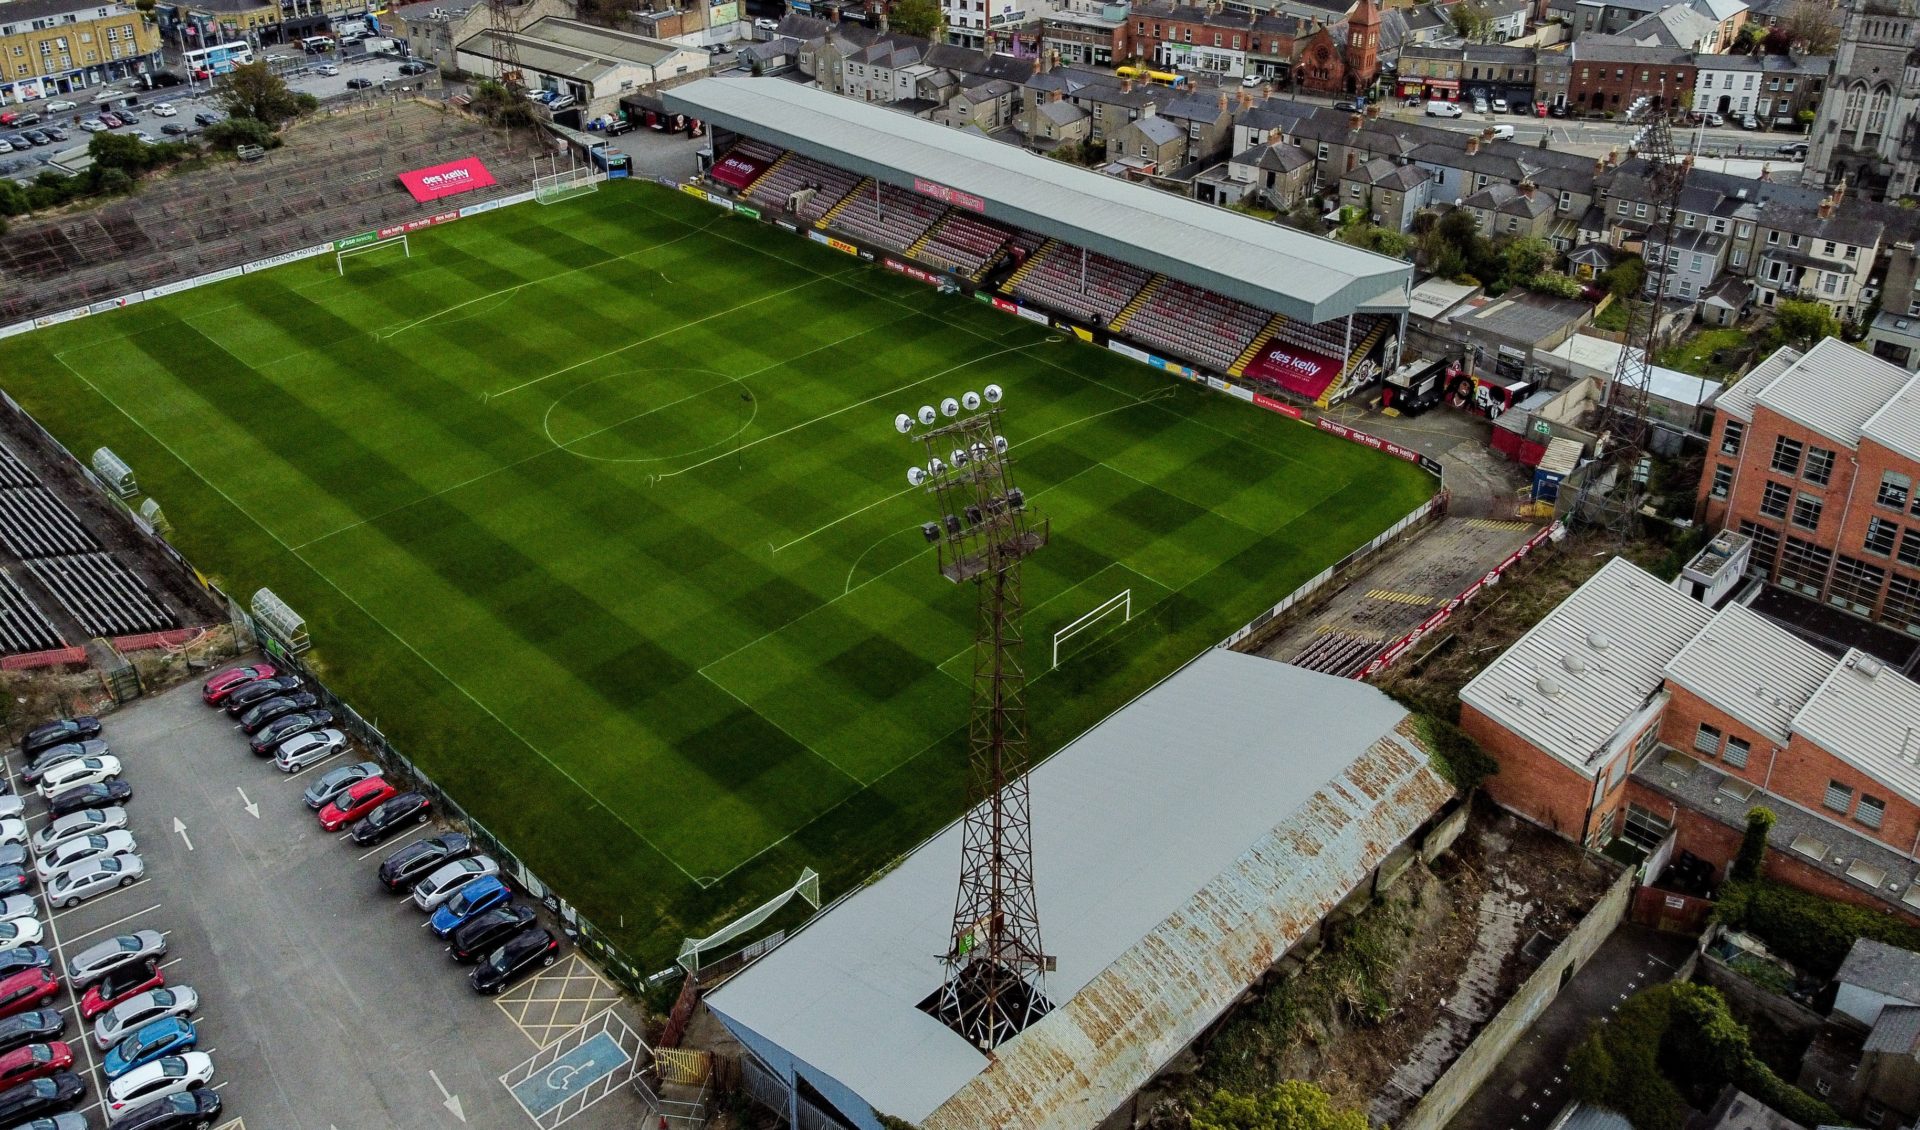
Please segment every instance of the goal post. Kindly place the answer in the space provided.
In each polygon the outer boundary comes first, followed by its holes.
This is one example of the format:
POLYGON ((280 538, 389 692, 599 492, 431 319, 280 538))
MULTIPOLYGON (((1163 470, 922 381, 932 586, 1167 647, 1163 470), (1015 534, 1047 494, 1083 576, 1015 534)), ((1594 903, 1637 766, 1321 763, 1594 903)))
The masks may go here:
POLYGON ((597 192, 605 174, 593 163, 579 164, 574 161, 573 152, 569 147, 569 167, 564 170, 558 169, 557 156, 547 158, 547 172, 541 173, 541 159, 536 156, 532 183, 534 199, 542 205, 551 204, 589 193, 597 192))
POLYGON ((347 258, 365 253, 397 247, 401 249, 407 258, 411 257, 409 237, 405 232, 387 237, 354 244, 351 240, 343 240, 336 243, 335 248, 337 269, 343 277, 347 258))
POLYGON ((1127 588, 1054 633, 1051 666, 1059 667, 1062 645, 1097 624, 1117 611, 1121 614, 1123 625, 1131 620, 1131 588, 1127 588))

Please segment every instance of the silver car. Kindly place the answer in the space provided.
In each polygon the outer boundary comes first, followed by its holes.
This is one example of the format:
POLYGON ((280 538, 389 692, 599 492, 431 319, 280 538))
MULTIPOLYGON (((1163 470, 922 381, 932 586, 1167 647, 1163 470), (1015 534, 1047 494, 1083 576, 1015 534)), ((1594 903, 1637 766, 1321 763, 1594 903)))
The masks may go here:
POLYGON ((92 945, 68 960, 67 971, 76 993, 118 968, 151 958, 161 957, 168 951, 164 936, 157 931, 142 930, 133 933, 120 935, 92 945))
POLYGON ((129 885, 139 880, 144 874, 144 861, 138 854, 123 854, 94 858, 55 875, 45 888, 50 905, 63 909, 72 907, 87 899, 112 889, 129 885))
POLYGON ((316 811, 321 809, 357 782, 381 775, 383 771, 378 763, 369 761, 330 769, 304 791, 303 798, 308 807, 316 811))
POLYGON ((287 737, 277 748, 274 761, 277 768, 288 773, 297 772, 334 756, 346 748, 348 739, 340 730, 322 729, 287 737))
POLYGON ((127 816, 125 808, 113 806, 101 809, 85 809, 57 819, 33 835, 30 840, 31 847, 36 855, 43 855, 61 843, 77 837, 126 828, 127 816))
POLYGON ((197 1011, 199 1003, 197 992, 191 987, 171 986, 143 992, 109 1009, 95 1020, 93 1034, 95 1045, 102 1051, 109 1049, 134 1031, 151 1022, 172 1017, 186 1017, 197 1011))
POLYGON ((97 858, 131 854, 137 851, 137 843, 129 831, 122 829, 104 833, 94 833, 64 841, 53 849, 40 857, 36 864, 36 872, 41 882, 50 886, 57 876, 97 858))
POLYGON ((447 863, 434 871, 414 887, 412 896, 418 908, 425 912, 432 912, 454 895, 464 884, 480 877, 499 875, 499 865, 490 856, 480 855, 447 863))

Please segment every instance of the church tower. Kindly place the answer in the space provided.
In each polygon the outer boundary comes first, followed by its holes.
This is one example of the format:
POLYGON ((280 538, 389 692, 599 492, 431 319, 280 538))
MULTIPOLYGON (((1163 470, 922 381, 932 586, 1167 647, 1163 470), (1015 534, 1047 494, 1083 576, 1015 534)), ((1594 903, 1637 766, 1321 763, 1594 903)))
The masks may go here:
POLYGON ((1359 94, 1369 90, 1377 77, 1381 16, 1374 0, 1360 0, 1348 20, 1346 51, 1346 77, 1349 92, 1359 94))

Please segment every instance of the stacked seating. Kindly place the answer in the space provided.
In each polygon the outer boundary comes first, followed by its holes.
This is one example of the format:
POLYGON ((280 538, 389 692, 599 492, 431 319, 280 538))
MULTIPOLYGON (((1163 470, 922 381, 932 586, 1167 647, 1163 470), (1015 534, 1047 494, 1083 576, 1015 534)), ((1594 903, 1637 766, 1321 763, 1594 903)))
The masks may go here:
POLYGON ((1085 321, 1105 325, 1117 317, 1151 277, 1147 271, 1097 253, 1087 252, 1084 288, 1082 284, 1081 248, 1056 242, 1042 252, 1011 280, 1009 285, 1021 297, 1085 321))
POLYGON ((108 553, 96 552, 27 561, 28 569, 75 618, 90 636, 109 636, 156 630, 174 626, 173 617, 155 600, 143 582, 108 553))
POLYGON ((1222 372, 1226 370, 1266 323, 1268 317, 1258 309, 1217 293, 1165 278, 1123 322, 1126 335, 1222 372))
POLYGON ((792 153, 759 177, 745 194, 745 198, 782 210, 792 193, 812 186, 818 190, 797 212, 797 218, 808 225, 822 217, 852 190, 861 179, 850 173, 792 153))
POLYGON ((921 261, 938 268, 950 270, 969 278, 977 276, 1009 243, 1012 233, 983 219, 978 219, 964 212, 954 210, 949 212, 947 219, 932 230, 913 254, 921 261))
MULTIPOLYGON (((1347 334, 1344 319, 1314 324, 1288 320, 1276 328, 1274 339, 1342 361, 1343 366, 1351 360, 1347 356, 1347 334)), ((1363 342, 1373 327, 1374 318, 1356 316, 1354 323, 1352 341, 1355 346, 1363 342)))
POLYGON ((23 592, 4 573, 0 573, 0 651, 8 653, 22 653, 55 649, 64 645, 56 629, 23 592))
POLYGON ((879 184, 877 198, 872 183, 866 183, 835 208, 828 222, 830 226, 870 243, 903 253, 919 241, 940 218, 946 207, 929 199, 887 184, 879 184))
POLYGON ((0 544, 23 560, 91 551, 99 548, 98 543, 57 498, 41 486, 0 490, 0 544))

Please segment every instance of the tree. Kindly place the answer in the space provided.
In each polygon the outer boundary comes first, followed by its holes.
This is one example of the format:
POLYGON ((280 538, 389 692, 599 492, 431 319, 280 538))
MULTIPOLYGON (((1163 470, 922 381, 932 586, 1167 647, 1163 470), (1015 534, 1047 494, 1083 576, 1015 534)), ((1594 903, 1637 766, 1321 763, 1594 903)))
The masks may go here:
POLYGON ((221 106, 230 116, 258 121, 276 129, 302 113, 307 105, 300 96, 293 93, 282 79, 272 73, 266 63, 262 61, 236 67, 221 78, 215 90, 221 106))
POLYGON ((1368 1117, 1359 1110, 1337 1110, 1327 1093, 1308 1081, 1288 1080, 1259 1095, 1242 1095, 1224 1090, 1215 1091, 1204 1105, 1192 1112, 1192 1130, 1368 1130, 1368 1117))
POLYGON ((1776 820, 1775 814, 1765 807, 1756 807, 1749 810, 1746 817, 1746 827, 1739 851, 1730 869, 1729 877, 1736 881, 1753 881, 1762 877, 1768 836, 1776 820))
POLYGON ((1827 307, 1817 301, 1788 299, 1780 301, 1774 308, 1774 320, 1769 332, 1775 349, 1781 345, 1790 345, 1800 349, 1805 349, 1828 337, 1839 337, 1841 332, 1841 325, 1827 307))
POLYGON ((938 40, 941 36, 943 21, 941 6, 932 0, 895 0, 889 11, 889 22, 892 30, 908 35, 931 40, 938 40))
POLYGON ((1750 22, 1742 25, 1731 48, 1731 54, 1752 55, 1759 46, 1762 38, 1758 27, 1750 22))
POLYGON ((1491 17, 1486 8, 1475 0, 1464 0, 1454 6, 1451 17, 1457 32, 1470 43, 1480 43, 1486 41, 1491 23, 1491 17))
POLYGON ((1556 253, 1551 244, 1541 237, 1525 237, 1514 239, 1505 246, 1503 253, 1506 268, 1505 277, 1510 285, 1523 285, 1546 269, 1554 260, 1556 253))
POLYGON ((473 87, 469 109, 496 125, 507 128, 531 126, 536 120, 529 100, 506 85, 495 80, 483 80, 473 87))
POLYGON ((1816 0, 1796 0, 1780 24, 1780 29, 1786 33, 1792 52, 1805 55, 1830 55, 1837 48, 1839 40, 1839 28, 1833 21, 1834 11, 1816 0))
POLYGON ((1617 300, 1626 301, 1639 297, 1644 287, 1645 271, 1644 261, 1637 256, 1620 259, 1613 267, 1602 275, 1600 281, 1617 300))

